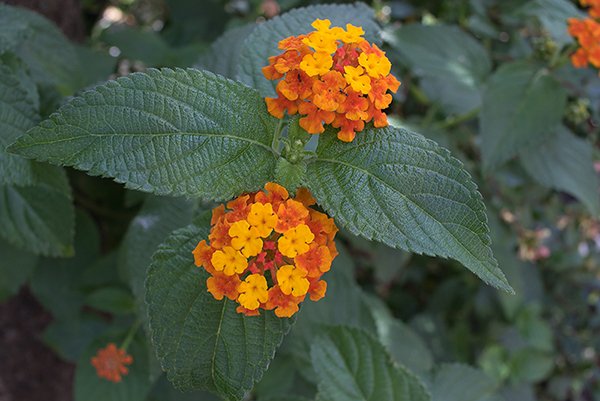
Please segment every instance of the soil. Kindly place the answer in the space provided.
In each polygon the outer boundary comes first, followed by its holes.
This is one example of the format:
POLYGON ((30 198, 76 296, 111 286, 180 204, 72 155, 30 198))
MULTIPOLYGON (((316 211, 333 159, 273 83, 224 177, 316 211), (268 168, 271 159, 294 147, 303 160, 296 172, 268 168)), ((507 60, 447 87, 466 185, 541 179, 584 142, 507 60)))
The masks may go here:
POLYGON ((23 289, 18 295, 0 305, 0 401, 68 401, 72 400, 72 386, 74 371, 74 366, 58 358, 53 351, 44 345, 40 338, 43 331, 52 319, 51 315, 43 309, 27 289, 23 289))

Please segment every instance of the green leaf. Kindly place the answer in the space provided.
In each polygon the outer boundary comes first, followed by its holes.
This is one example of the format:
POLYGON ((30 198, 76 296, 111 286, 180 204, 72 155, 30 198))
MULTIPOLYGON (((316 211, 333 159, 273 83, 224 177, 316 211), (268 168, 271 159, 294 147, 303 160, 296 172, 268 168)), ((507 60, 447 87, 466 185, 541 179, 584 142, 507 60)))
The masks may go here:
POLYGON ((260 316, 247 317, 235 311, 237 304, 227 299, 218 302, 207 292, 205 284, 208 274, 194 265, 191 253, 199 241, 208 236, 208 221, 203 228, 192 225, 174 232, 154 255, 147 279, 147 299, 152 337, 161 365, 174 385, 180 389, 205 389, 219 394, 228 400, 240 400, 244 395, 262 376, 285 334, 291 326, 291 319, 279 319, 270 311, 262 311, 260 316))
POLYGON ((40 165, 35 167, 39 171, 38 182, 34 185, 23 186, 11 185, 0 185, 0 224, 3 228, 0 232, 1 236, 17 247, 39 254, 50 256, 72 256, 73 252, 74 220, 74 211, 72 203, 70 189, 66 175, 63 170, 55 167, 44 167, 40 165))
POLYGON ((316 19, 329 19, 333 26, 345 27, 347 23, 362 27, 365 32, 365 38, 370 42, 380 42, 380 29, 374 19, 374 11, 363 3, 343 5, 321 5, 298 8, 270 20, 260 25, 249 35, 244 43, 244 47, 239 58, 239 69, 237 75, 238 79, 244 83, 259 90, 262 96, 275 96, 275 83, 266 79, 262 73, 262 68, 268 64, 268 58, 281 53, 277 42, 290 36, 308 33, 313 30, 311 23, 316 19))
POLYGON ((39 126, 31 130, 11 147, 13 151, 27 157, 73 167, 87 171, 91 174, 114 177, 116 181, 125 183, 128 188, 165 195, 184 195, 217 200, 229 199, 239 193, 258 189, 273 177, 277 155, 271 147, 277 121, 268 114, 263 100, 255 90, 211 73, 190 69, 178 70, 163 69, 133 74, 97 87, 72 100, 39 126))
POLYGON ((593 167, 593 147, 589 142, 574 135, 564 126, 560 126, 555 137, 548 140, 540 146, 528 148, 521 152, 520 161, 528 173, 541 184, 555 189, 567 192, 578 198, 595 215, 600 214, 600 196, 598 192, 599 182, 593 167))
POLYGON ((0 4, 0 54, 4 53, 8 51, 13 51, 33 33, 25 20, 21 18, 15 18, 18 14, 18 10, 8 6, 0 4))
POLYGON ((0 232, 0 236, 19 248, 39 254, 54 256, 66 256, 72 254, 74 215, 69 185, 65 173, 61 169, 26 160, 18 156, 6 153, 4 148, 22 135, 28 129, 34 126, 38 119, 37 105, 26 76, 19 71, 16 72, 5 66, 0 66, 0 172, 0 224, 3 228, 0 232))
POLYGON ((379 340, 388 351, 394 361, 406 367, 414 373, 419 374, 426 372, 432 369, 434 361, 431 353, 424 341, 412 328, 401 321, 393 317, 379 298, 373 297, 370 301, 374 304, 371 308, 377 328, 377 335, 379 340))
POLYGON ((348 327, 337 327, 329 330, 328 334, 317 338, 311 350, 311 356, 313 364, 319 378, 319 399, 330 401, 381 401, 385 400, 404 401, 426 401, 431 399, 421 381, 407 370, 393 363, 382 345, 377 342, 369 335, 361 330, 348 327))
POLYGON ((79 314, 84 302, 84 293, 81 283, 85 268, 91 265, 100 255, 100 238, 95 224, 90 217, 82 212, 78 212, 76 222, 75 256, 67 259, 44 258, 37 265, 31 280, 31 290, 40 303, 58 319, 70 319, 79 314))
POLYGON ((381 129, 366 129, 351 143, 341 143, 330 131, 321 136, 317 151, 318 157, 308 166, 307 183, 318 202, 339 225, 348 229, 354 234, 413 252, 451 258, 459 261, 487 283, 508 292, 512 291, 490 250, 490 241, 484 204, 475 184, 460 162, 445 149, 419 135, 403 129, 390 127, 381 129))
POLYGON ((441 104, 447 113, 463 114, 480 106, 481 102, 480 88, 491 71, 491 60, 486 50, 479 42, 456 26, 411 24, 402 27, 392 34, 388 34, 384 37, 400 55, 402 60, 406 62, 414 73, 421 78, 421 85, 428 96, 434 101, 441 104))
POLYGON ((499 385, 480 370, 471 367, 466 365, 456 364, 443 364, 436 373, 433 383, 432 390, 432 401, 500 401, 503 399, 496 395, 499 385))
POLYGON ((39 119, 37 107, 29 95, 25 79, 20 77, 7 66, 0 65, 0 172, 0 184, 14 184, 29 185, 37 181, 33 163, 18 156, 6 153, 4 149, 37 123, 39 119))
POLYGON ((237 71, 239 67, 239 61, 240 55, 245 48, 246 43, 245 40, 256 27, 257 25, 253 23, 237 27, 228 30, 214 42, 211 45, 208 51, 202 54, 196 66, 199 68, 205 69, 232 79, 236 78, 237 71))
POLYGON ((145 287, 145 282, 148 268, 151 262, 152 255, 158 247, 168 236, 172 231, 187 225, 191 222, 194 209, 192 202, 182 198, 172 198, 148 196, 145 200, 141 210, 132 221, 123 240, 119 255, 119 264, 130 285, 142 317, 146 318, 145 287))
POLYGON ((62 358, 71 362, 76 362, 92 341, 97 337, 99 332, 103 332, 107 328, 107 324, 105 320, 95 315, 87 314, 83 314, 76 317, 63 320, 56 320, 46 327, 43 333, 43 341, 48 346, 62 358))
POLYGON ((566 93, 562 85, 549 75, 548 71, 539 68, 526 62, 513 62, 501 66, 489 80, 483 94, 483 104, 480 116, 480 130, 482 138, 482 153, 484 169, 489 170, 505 162, 527 147, 534 147, 540 145, 553 136, 562 118, 566 104, 566 93))
POLYGON ((17 293, 20 288, 28 279, 35 266, 38 258, 34 255, 15 248, 0 238, 0 255, 2 255, 0 262, 0 302, 4 301, 11 296, 17 293))
POLYGON ((105 287, 94 291, 87 295, 85 301, 86 305, 95 309, 109 313, 116 314, 128 314, 134 312, 134 300, 130 292, 118 287, 105 287))
POLYGON ((122 382, 115 383, 98 377, 95 369, 91 364, 91 358, 97 353, 98 349, 103 348, 111 341, 118 345, 123 340, 124 336, 103 338, 92 343, 90 347, 83 353, 76 367, 74 385, 74 401, 145 401, 153 385, 150 379, 147 356, 148 354, 146 342, 141 336, 137 336, 126 351, 133 357, 133 363, 128 366, 129 374, 122 376, 122 382))
POLYGON ((511 358, 510 364, 511 366, 511 377, 517 382, 538 382, 543 380, 551 374, 555 366, 554 357, 552 353, 546 352, 531 348, 525 348, 516 352, 511 358))
MULTIPOLYGON (((77 55, 70 42, 54 24, 39 14, 25 9, 0 4, 0 26, 15 27, 15 32, 8 36, 6 49, 13 51, 27 64, 32 76, 38 84, 51 85, 58 88, 62 94, 71 94, 76 88, 76 81, 78 76, 79 66, 77 55)), ((2 42, 0 42, 0 52, 2 52, 2 42)))

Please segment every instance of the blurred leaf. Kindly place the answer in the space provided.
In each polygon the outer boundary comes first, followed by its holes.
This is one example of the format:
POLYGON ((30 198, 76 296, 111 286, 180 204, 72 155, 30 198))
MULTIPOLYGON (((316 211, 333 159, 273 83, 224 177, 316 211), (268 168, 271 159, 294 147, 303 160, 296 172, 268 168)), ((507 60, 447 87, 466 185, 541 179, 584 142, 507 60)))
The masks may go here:
POLYGON ((9 49, 17 54, 27 65, 31 71, 31 75, 38 84, 51 85, 55 87, 64 95, 71 94, 76 88, 79 68, 78 59, 74 49, 70 42, 54 24, 37 13, 21 8, 0 4, 0 25, 4 26, 15 27, 15 33, 10 35, 6 40, 10 42, 9 49), (23 28, 24 24, 28 28, 23 28))
POLYGON ((511 378, 516 382, 530 382, 534 383, 545 379, 551 373, 555 366, 552 354, 531 348, 525 348, 517 352, 511 359, 511 378))
POLYGON ((122 242, 119 257, 119 263, 130 285, 142 317, 146 318, 145 287, 145 282, 148 268, 151 262, 152 255, 158 247, 168 236, 173 231, 190 223, 194 209, 193 202, 182 198, 172 198, 148 196, 145 201, 140 211, 132 221, 122 242))
POLYGON ((362 330, 348 327, 337 327, 328 330, 327 334, 317 337, 311 349, 311 356, 319 381, 319 399, 330 401, 361 401, 366 400, 379 401, 384 400, 407 401, 422 401, 431 400, 430 396, 420 380, 403 367, 393 364, 383 346, 362 330))
POLYGON ((4 149, 37 123, 39 119, 37 107, 28 92, 27 76, 20 76, 8 66, 0 65, 0 169, 2 173, 0 177, 0 184, 13 184, 30 185, 37 181, 35 165, 19 156, 6 153, 4 149))
POLYGON ((434 365, 433 357, 425 342, 413 329, 401 321, 392 317, 389 311, 378 308, 372 308, 377 326, 378 339, 386 348, 395 362, 399 363, 418 375, 430 371, 434 365))
POLYGON ((278 318, 270 311, 262 311, 259 317, 248 317, 236 312, 236 304, 226 298, 221 301, 216 300, 207 292, 205 284, 208 274, 194 265, 192 251, 200 240, 208 236, 208 217, 202 228, 192 225, 174 232, 153 256, 153 262, 149 270, 146 288, 152 338, 161 364, 169 379, 179 389, 203 389, 217 393, 228 399, 239 400, 262 377, 284 336, 291 326, 291 320, 278 318))
POLYGON ((20 288, 29 278, 37 262, 37 256, 15 248, 0 238, 0 255, 3 255, 0 259, 0 302, 4 301, 13 295, 17 293, 20 288))
POLYGON ((419 135, 403 129, 389 127, 375 130, 367 129, 351 143, 341 143, 331 131, 321 135, 317 152, 318 157, 308 165, 307 184, 317 201, 339 225, 346 228, 354 234, 413 252, 456 259, 490 285, 511 292, 511 288, 492 255, 484 204, 475 184, 460 162, 445 149, 419 135))
MULTIPOLYGON (((26 76, 13 71, 8 67, 0 65, 0 171, 0 224, 3 228, 0 233, 8 242, 22 249, 38 254, 53 256, 67 256, 72 254, 74 214, 69 186, 65 173, 60 168, 50 167, 23 159, 19 156, 8 154, 3 149, 22 135, 38 121, 38 114, 26 76)), ((0 5, 0 10, 4 10, 5 6, 0 5)))
POLYGON ((131 188, 161 195, 185 195, 217 200, 229 199, 242 192, 258 189, 273 176, 276 159, 272 144, 277 120, 268 114, 264 102, 255 90, 211 73, 194 70, 174 70, 164 69, 132 74, 99 86, 74 99, 12 146, 12 150, 28 157, 74 167, 96 175, 109 176, 131 188))
POLYGON ((182 47, 175 47, 166 42, 164 38, 156 31, 125 25, 114 25, 102 32, 101 39, 109 45, 117 47, 121 52, 119 57, 142 62, 147 66, 154 67, 187 67, 197 60, 197 55, 205 46, 198 44, 192 44, 182 47))
POLYGON ((380 30, 374 19, 374 14, 372 9, 363 3, 339 5, 334 4, 326 5, 318 5, 295 9, 272 19, 256 27, 246 40, 238 62, 239 66, 237 76, 240 81, 258 90, 263 97, 275 95, 274 82, 266 80, 262 72, 262 67, 268 65, 268 58, 282 53, 277 44, 283 39, 293 35, 305 34, 313 30, 311 24, 315 19, 326 18, 330 20, 333 26, 345 27, 347 23, 362 27, 365 32, 365 38, 370 42, 380 42, 380 30))
POLYGON ((55 320, 46 327, 43 333, 43 341, 48 346, 62 358, 71 362, 76 362, 94 339, 109 326, 108 324, 100 318, 90 314, 81 314, 81 315, 63 320, 55 320))
POLYGON ((214 42, 210 46, 209 50, 201 55, 200 59, 196 65, 199 68, 205 69, 232 79, 236 79, 236 74, 239 67, 239 58, 246 44, 245 40, 257 26, 253 23, 233 28, 228 30, 214 42))
POLYGON ((414 73, 421 78, 421 85, 428 96, 435 102, 439 103, 447 113, 463 114, 480 106, 481 102, 480 88, 491 71, 491 60, 485 48, 471 36, 455 26, 411 24, 404 26, 385 38, 396 51, 400 53, 402 60, 406 62, 414 73))
POLYGON ((111 56, 105 51, 98 50, 83 46, 76 46, 75 49, 81 66, 80 77, 81 78, 78 87, 82 88, 94 85, 107 80, 114 71, 117 63, 117 59, 111 56))
POLYGON ((535 0, 527 2, 523 7, 518 9, 517 14, 522 14, 531 17, 537 18, 553 39, 557 41, 560 46, 572 43, 573 39, 568 33, 566 21, 570 18, 585 18, 586 14, 577 8, 571 1, 565 0, 535 0))
POLYGON ((496 394, 500 386, 496 382, 489 378, 486 374, 479 370, 466 365, 456 364, 443 364, 436 373, 433 384, 432 395, 433 393, 432 401, 500 401, 504 399, 496 394))
POLYGON ((483 94, 483 104, 480 116, 480 129, 482 140, 482 153, 484 169, 489 171, 493 168, 505 162, 527 147, 533 147, 538 146, 554 136, 556 129, 561 121, 566 104, 566 93, 564 88, 546 71, 528 63, 519 61, 502 65, 489 80, 483 94))
POLYGON ((134 312, 134 299, 130 292, 118 287, 105 287, 94 291, 87 295, 85 299, 85 304, 95 309, 105 312, 115 314, 128 314, 134 312))
POLYGON ((520 160, 526 170, 532 177, 543 185, 559 190, 565 191, 576 197, 584 203, 591 213, 597 216, 600 215, 600 198, 599 187, 600 182, 593 166, 593 148, 587 140, 581 139, 572 134, 566 127, 560 126, 557 130, 557 134, 539 146, 528 148, 521 152, 520 160))
POLYGON ((31 280, 31 290, 40 303, 58 319, 69 319, 78 315, 84 301, 84 294, 81 285, 81 278, 86 267, 90 265, 99 257, 100 247, 100 238, 95 224, 90 217, 82 212, 78 212, 76 219, 75 257, 67 259, 51 259, 47 258, 41 259, 36 267, 31 280))
POLYGON ((274 399, 279 400, 285 395, 289 395, 294 382, 295 370, 295 364, 293 358, 289 355, 278 352, 261 379, 254 387, 254 391, 257 399, 262 400, 274 399))
POLYGON ((129 373, 123 376, 121 382, 115 383, 98 377, 95 369, 91 364, 91 359, 99 349, 107 346, 109 342, 115 342, 118 347, 122 337, 116 338, 110 337, 97 340, 83 353, 76 367, 74 385, 74 401, 145 401, 153 384, 150 380, 148 365, 146 343, 142 337, 136 337, 127 350, 127 353, 133 357, 133 363, 128 366, 129 373))

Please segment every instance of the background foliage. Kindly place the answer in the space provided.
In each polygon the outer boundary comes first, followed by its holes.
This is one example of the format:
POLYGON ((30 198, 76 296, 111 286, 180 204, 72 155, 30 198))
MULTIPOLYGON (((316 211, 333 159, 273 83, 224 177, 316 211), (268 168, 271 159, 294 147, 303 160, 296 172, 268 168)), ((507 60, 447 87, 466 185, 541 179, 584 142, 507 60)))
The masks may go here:
POLYGON ((600 112, 600 80, 595 70, 575 70, 567 59, 574 45, 566 30, 566 18, 584 15, 570 0, 372 1, 373 14, 363 5, 347 5, 333 16, 333 8, 293 9, 316 1, 139 1, 114 1, 105 6, 83 2, 89 17, 86 43, 71 43, 53 24, 35 13, 0 5, 0 246, 0 299, 6 300, 24 284, 54 317, 42 339, 63 358, 78 365, 73 389, 75 400, 219 400, 211 393, 182 393, 176 388, 204 388, 229 399, 284 400, 465 400, 507 400, 600 401, 600 232, 597 170, 600 112), (207 72, 188 72, 174 68, 195 66, 244 82, 268 96, 273 88, 259 73, 275 43, 271 28, 283 37, 297 32, 304 18, 323 16, 344 20, 345 12, 363 26, 373 41, 381 41, 402 84, 389 112, 395 126, 387 136, 366 132, 358 135, 375 139, 369 146, 389 149, 390 163, 425 164, 459 179, 445 184, 475 211, 469 223, 476 226, 483 209, 457 159, 462 161, 485 199, 494 253, 516 295, 490 288, 453 261, 418 254, 451 256, 497 286, 506 286, 501 278, 494 282, 495 263, 485 254, 480 265, 468 262, 466 254, 430 251, 460 236, 432 226, 429 242, 414 243, 366 224, 399 213, 394 205, 378 203, 378 193, 386 192, 418 209, 425 204, 410 197, 420 189, 405 171, 398 182, 385 183, 389 176, 358 163, 353 147, 320 141, 309 184, 325 210, 343 210, 336 217, 346 228, 339 237, 341 252, 328 276, 328 297, 317 303, 306 303, 293 323, 262 315, 247 336, 243 320, 225 303, 219 310, 199 285, 203 276, 185 257, 206 231, 205 212, 214 204, 198 200, 225 200, 242 191, 259 188, 276 164, 268 134, 278 125, 274 119, 260 117, 261 98, 255 92, 207 72), (137 323, 142 326, 129 349, 136 361, 122 383, 114 384, 97 379, 88 359, 107 341, 121 341, 137 323), (143 127, 145 133, 160 132, 168 123, 194 135, 171 139, 151 136, 131 141, 133 115, 118 110, 131 102, 129 91, 143 92, 146 101, 139 112, 165 113, 159 122, 143 127), (362 173, 377 177, 380 189, 356 188, 342 201, 327 193, 332 181, 362 173), (126 188, 109 180, 23 158, 3 150, 19 137, 22 154, 78 168, 127 183, 126 188), (205 158, 169 160, 169 154, 187 154, 195 145, 193 137, 216 131, 223 135, 210 137, 205 158), (227 142, 228 159, 245 159, 248 171, 239 171, 209 157, 227 142), (198 112, 206 101, 197 84, 222 95, 213 116, 198 112), (236 119, 244 120, 243 131, 266 135, 255 143, 247 144, 236 133, 236 119), (88 129, 120 134, 89 143, 77 135, 88 129), (151 148, 155 167, 170 163, 172 171, 144 169, 130 153, 147 160, 151 148), (166 74, 126 75, 152 67, 170 67, 166 74), (288 9, 293 18, 256 23, 288 9), (405 130, 418 132, 451 150, 453 158, 437 145, 405 130), (330 155, 347 162, 344 168, 328 166, 330 155), (39 125, 75 94, 82 96, 39 125), (243 357, 247 364, 236 364, 222 349, 243 357), (215 376, 215 362, 229 372, 226 377, 215 376), (421 148, 428 157, 416 157, 408 148, 421 148), (378 204, 366 218, 355 213, 378 204), (217 167, 223 182, 210 179, 217 167), (221 331, 211 348, 205 341, 221 331), (412 254, 386 245, 418 251, 412 254), (97 118, 112 113, 111 122, 97 118), (55 144, 39 144, 40 136, 55 144))

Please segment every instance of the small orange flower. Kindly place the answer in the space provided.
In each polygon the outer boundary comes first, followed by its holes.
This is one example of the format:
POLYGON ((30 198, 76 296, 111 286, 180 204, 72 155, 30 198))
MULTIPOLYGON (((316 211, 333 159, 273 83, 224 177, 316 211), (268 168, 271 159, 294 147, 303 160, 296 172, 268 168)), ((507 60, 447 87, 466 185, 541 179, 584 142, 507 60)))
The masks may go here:
POLYGON ((91 359, 91 363, 96 369, 98 377, 117 383, 122 381, 122 376, 127 375, 129 371, 126 365, 130 365, 134 362, 132 356, 128 355, 125 350, 117 348, 114 343, 109 343, 106 348, 100 349, 95 356, 91 359))
POLYGON ((324 132, 324 124, 330 124, 335 128, 339 128, 338 137, 341 141, 351 142, 356 134, 364 129, 365 123, 373 121, 376 127, 387 126, 387 119, 383 110, 390 105, 392 98, 388 91, 397 92, 400 83, 391 73, 391 64, 384 52, 375 45, 370 44, 363 38, 364 32, 362 28, 347 24, 345 29, 338 27, 331 27, 331 21, 316 19, 312 25, 316 30, 305 35, 291 36, 279 42, 279 49, 284 50, 282 54, 269 58, 269 64, 263 68, 263 75, 270 80, 277 80, 283 78, 276 86, 277 97, 265 99, 269 113, 278 118, 283 118, 286 111, 290 116, 298 113, 303 116, 299 121, 300 126, 309 133, 316 134, 324 132))
POLYGON ((238 303, 237 312, 250 316, 257 316, 261 309, 274 310, 277 317, 290 317, 299 310, 299 305, 308 295, 313 302, 325 296, 326 283, 321 276, 330 269, 333 258, 337 255, 334 239, 337 229, 333 220, 326 215, 311 208, 317 202, 306 188, 298 189, 296 198, 290 198, 287 190, 278 184, 267 183, 264 191, 243 195, 228 203, 226 208, 222 205, 214 208, 209 241, 201 240, 192 252, 196 266, 204 268, 210 275, 206 282, 207 289, 215 299, 221 300, 225 297, 238 303))

